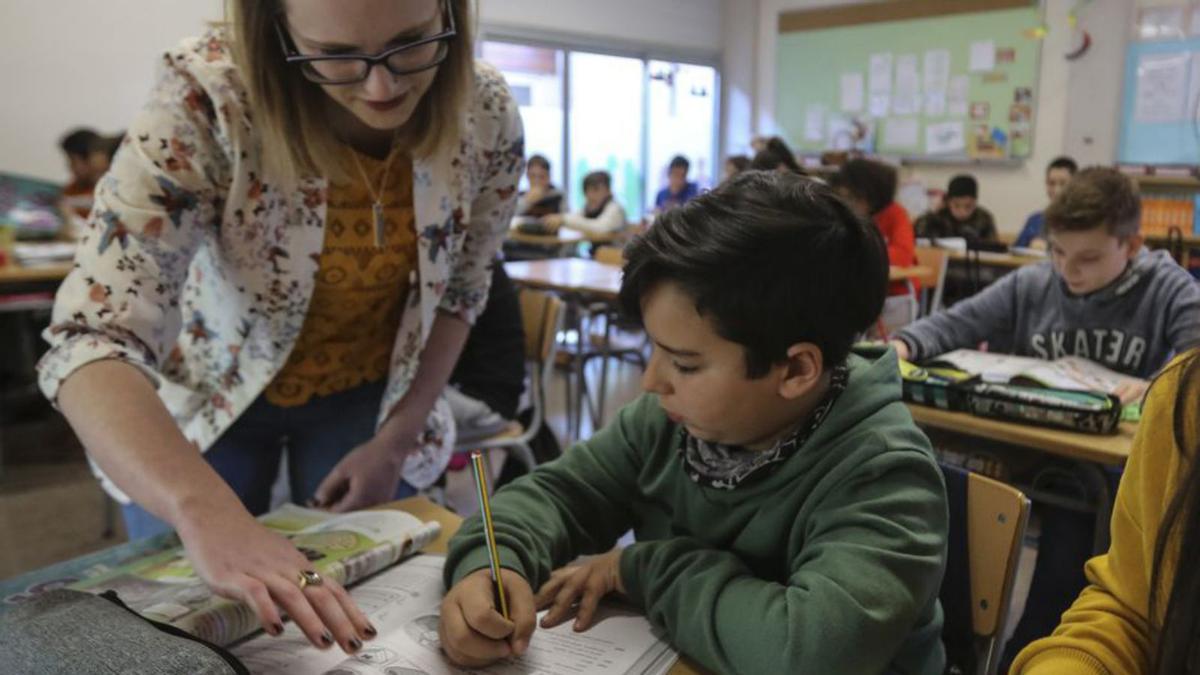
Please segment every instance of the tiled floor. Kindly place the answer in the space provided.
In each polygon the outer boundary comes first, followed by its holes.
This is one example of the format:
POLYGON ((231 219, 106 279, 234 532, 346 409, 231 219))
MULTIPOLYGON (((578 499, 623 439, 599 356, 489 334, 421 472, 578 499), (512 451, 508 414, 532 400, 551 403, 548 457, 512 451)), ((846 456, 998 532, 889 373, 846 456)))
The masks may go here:
MULTIPOLYGON (((9 439, 10 457, 21 463, 0 468, 0 579, 124 541, 118 517, 112 519, 117 523, 116 532, 107 532, 110 513, 105 509, 108 502, 88 470, 82 454, 63 422, 51 421, 14 435, 11 430, 0 440, 9 439), (54 462, 30 462, 38 456, 51 456, 54 462)), ((625 363, 614 363, 610 368, 606 415, 610 421, 620 406, 636 397, 639 392, 640 369, 625 363)), ((445 497, 448 506, 465 515, 478 511, 468 469, 449 475, 445 497)), ((549 424, 561 440, 567 435, 564 396, 565 379, 560 375, 555 377, 549 396, 547 416, 549 424)), ((1031 544, 1023 552, 1012 617, 1019 616, 1027 593, 1036 550, 1031 544)), ((589 369, 589 381, 594 385, 598 376, 599 361, 593 361, 589 369)), ((583 436, 591 435, 593 424, 585 415, 583 436)), ((492 464, 498 472, 503 461, 498 456, 492 464)))

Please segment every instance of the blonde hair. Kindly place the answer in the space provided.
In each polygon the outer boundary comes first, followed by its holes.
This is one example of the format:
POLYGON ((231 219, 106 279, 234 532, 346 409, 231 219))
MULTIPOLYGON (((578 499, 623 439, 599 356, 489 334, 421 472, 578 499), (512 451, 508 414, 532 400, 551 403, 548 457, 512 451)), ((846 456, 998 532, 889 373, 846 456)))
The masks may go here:
MULTIPOLYGON (((284 0, 226 0, 226 19, 232 31, 231 42, 233 58, 248 90, 250 116, 260 132, 265 168, 276 182, 293 185, 306 175, 315 174, 334 180, 346 179, 351 175, 344 144, 335 135, 327 118, 328 100, 320 86, 307 80, 296 67, 287 63, 281 50, 274 23, 283 11, 284 0)), ((457 34, 450 42, 447 57, 438 67, 438 72, 398 139, 407 144, 414 157, 426 157, 455 148, 460 140, 461 128, 474 93, 474 49, 473 18, 469 10, 469 0, 438 0, 439 6, 449 5, 456 23, 457 34)))

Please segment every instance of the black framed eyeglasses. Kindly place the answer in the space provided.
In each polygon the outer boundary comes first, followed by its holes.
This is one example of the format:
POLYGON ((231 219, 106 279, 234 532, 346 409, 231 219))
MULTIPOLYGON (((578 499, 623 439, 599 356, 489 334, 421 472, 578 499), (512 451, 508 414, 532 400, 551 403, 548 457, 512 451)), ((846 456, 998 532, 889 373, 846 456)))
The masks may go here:
POLYGON ((317 84, 337 85, 358 83, 366 80, 374 66, 382 65, 395 76, 407 75, 430 69, 442 63, 448 57, 451 41, 457 34, 452 2, 445 0, 441 3, 443 10, 443 31, 416 41, 388 49, 376 55, 356 54, 312 55, 300 54, 279 16, 275 20, 275 28, 287 63, 297 65, 306 79, 317 84))

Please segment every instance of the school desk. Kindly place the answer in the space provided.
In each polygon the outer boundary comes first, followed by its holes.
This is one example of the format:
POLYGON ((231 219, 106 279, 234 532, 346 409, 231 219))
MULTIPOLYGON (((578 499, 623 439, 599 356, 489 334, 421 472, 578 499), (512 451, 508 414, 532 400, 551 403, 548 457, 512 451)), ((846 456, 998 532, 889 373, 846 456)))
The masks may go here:
MULTIPOLYGON (((44 592, 82 578, 84 571, 99 566, 114 567, 139 556, 152 549, 153 540, 142 540, 127 543, 104 550, 52 565, 0 582, 0 613, 12 607, 14 602, 27 592, 44 592)), ((395 509, 408 512, 424 521, 437 521, 441 526, 441 534, 423 550, 428 553, 445 554, 449 540, 461 525, 463 518, 423 497, 419 496, 396 501, 379 507, 395 509)), ((705 672, 682 657, 669 671, 670 675, 696 675, 705 672)))
POLYGON ((533 234, 524 232, 514 227, 509 229, 506 238, 510 242, 526 246, 535 246, 562 256, 570 255, 575 246, 585 240, 584 234, 578 231, 560 227, 555 234, 533 234))
POLYGON ((32 266, 26 266, 18 264, 10 260, 7 264, 0 266, 0 295, 9 291, 9 287, 18 285, 37 284, 59 284, 72 269, 73 262, 66 262, 32 266))
MULTIPOLYGON (((953 412, 927 406, 909 403, 908 407, 918 426, 952 433, 967 438, 985 439, 1030 449, 1069 461, 1082 483, 1095 495, 1094 549, 1099 553, 1107 549, 1113 497, 1107 473, 1109 469, 1123 467, 1130 453, 1137 428, 1137 423, 1121 422, 1116 435, 1102 435, 1079 433, 977 416, 962 412, 953 412)), ((1040 493, 1044 500, 1062 501, 1060 496, 1047 494, 1022 484, 1021 488, 1036 502, 1040 493)))
POLYGON ((980 251, 969 254, 965 251, 949 250, 948 257, 951 262, 966 264, 970 257, 977 255, 979 264, 984 267, 990 267, 1010 270, 1048 260, 1048 256, 1034 256, 1011 253, 984 251, 980 251))
MULTIPOLYGON (((574 360, 574 381, 568 389, 568 440, 579 440, 585 398, 589 398, 588 412, 596 429, 603 425, 605 397, 607 390, 607 363, 610 352, 608 334, 601 348, 601 375, 597 400, 592 402, 588 396, 584 374, 585 336, 589 334, 584 328, 583 319, 587 309, 592 303, 612 304, 617 298, 620 287, 622 271, 618 267, 583 258, 554 258, 539 260, 507 262, 504 269, 515 284, 528 288, 550 292, 560 296, 569 307, 568 316, 573 316, 576 335, 576 352, 574 360)), ((610 322, 606 321, 606 333, 610 322)))

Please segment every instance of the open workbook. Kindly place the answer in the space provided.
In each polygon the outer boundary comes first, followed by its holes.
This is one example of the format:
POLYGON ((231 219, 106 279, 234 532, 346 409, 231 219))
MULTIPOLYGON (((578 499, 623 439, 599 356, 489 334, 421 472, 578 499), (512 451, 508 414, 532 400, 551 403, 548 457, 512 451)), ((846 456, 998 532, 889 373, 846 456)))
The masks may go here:
POLYGON ((528 651, 521 657, 501 661, 485 669, 465 670, 453 666, 442 653, 438 636, 439 612, 444 590, 442 580, 444 557, 420 554, 351 588, 350 594, 380 633, 352 657, 337 649, 319 650, 310 644, 293 623, 287 626, 282 636, 259 635, 231 649, 251 672, 266 675, 466 675, 483 672, 493 675, 660 675, 667 672, 678 656, 642 614, 613 605, 602 605, 593 628, 581 633, 574 632, 570 621, 552 629, 535 628, 528 651))
MULTIPOLYGON (((229 645, 260 629, 259 621, 251 609, 240 603, 216 596, 196 574, 174 537, 163 537, 164 546, 110 570, 91 570, 69 588, 97 592, 114 589, 124 603, 147 618, 170 624, 218 645, 229 645)), ((437 522, 423 522, 409 513, 393 510, 360 511, 336 515, 289 504, 258 518, 265 526, 284 535, 307 557, 321 574, 347 585, 384 569, 436 539, 441 530, 437 522)))
POLYGON ((1050 361, 1040 359, 962 349, 946 353, 922 363, 926 369, 947 368, 962 371, 974 376, 979 376, 984 382, 999 384, 1007 383, 1056 389, 1113 393, 1120 384, 1140 382, 1135 378, 1118 373, 1083 357, 1069 356, 1050 361))

